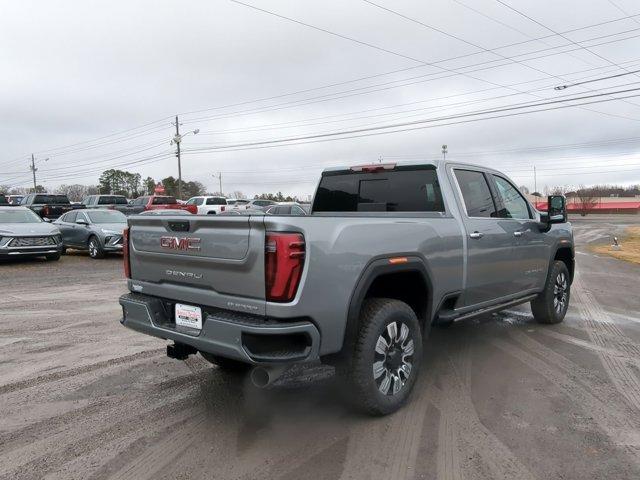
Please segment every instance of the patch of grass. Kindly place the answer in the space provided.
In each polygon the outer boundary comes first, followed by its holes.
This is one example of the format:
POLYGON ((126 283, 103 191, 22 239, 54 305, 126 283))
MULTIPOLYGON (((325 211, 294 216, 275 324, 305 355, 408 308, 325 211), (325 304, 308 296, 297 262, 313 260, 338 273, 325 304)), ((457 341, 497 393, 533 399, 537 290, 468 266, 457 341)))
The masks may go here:
POLYGON ((622 237, 619 237, 619 243, 621 246, 621 250, 616 251, 611 249, 610 244, 591 246, 591 250, 596 253, 608 255, 618 259, 638 264, 640 264, 640 227, 628 227, 622 237))

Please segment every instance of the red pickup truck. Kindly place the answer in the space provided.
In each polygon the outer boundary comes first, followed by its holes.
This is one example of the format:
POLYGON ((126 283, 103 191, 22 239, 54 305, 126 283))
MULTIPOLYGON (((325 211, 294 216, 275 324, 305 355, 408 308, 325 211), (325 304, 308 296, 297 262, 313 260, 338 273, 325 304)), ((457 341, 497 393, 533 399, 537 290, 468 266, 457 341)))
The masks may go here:
POLYGON ((141 196, 131 202, 121 211, 127 215, 138 214, 148 210, 172 209, 188 211, 193 214, 197 214, 197 205, 180 204, 173 196, 155 195, 149 196, 141 196))

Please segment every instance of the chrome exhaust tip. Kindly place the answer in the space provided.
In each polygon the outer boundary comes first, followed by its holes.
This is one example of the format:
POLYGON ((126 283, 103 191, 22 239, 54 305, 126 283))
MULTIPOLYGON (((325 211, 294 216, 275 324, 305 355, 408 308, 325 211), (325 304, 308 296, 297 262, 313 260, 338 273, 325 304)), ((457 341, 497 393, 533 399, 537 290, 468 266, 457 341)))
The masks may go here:
POLYGON ((250 378, 253 385, 258 388, 264 388, 275 382, 288 368, 288 366, 284 365, 282 366, 268 366, 264 367, 260 366, 253 368, 250 374, 250 378))

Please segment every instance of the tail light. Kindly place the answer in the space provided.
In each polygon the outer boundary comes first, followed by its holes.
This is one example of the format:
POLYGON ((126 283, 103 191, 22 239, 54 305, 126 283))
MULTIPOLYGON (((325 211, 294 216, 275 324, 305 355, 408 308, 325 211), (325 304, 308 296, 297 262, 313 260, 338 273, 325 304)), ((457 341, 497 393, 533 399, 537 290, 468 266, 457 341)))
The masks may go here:
POLYGON ((265 246, 265 275, 266 297, 267 301, 280 302, 291 302, 296 294, 303 270, 305 253, 305 243, 304 236, 299 233, 267 232, 265 246))
POLYGON ((221 212, 224 212, 225 210, 225 206, 221 206, 220 209, 221 212))
POLYGON ((43 217, 49 215, 49 210, 48 206, 44 206, 41 211, 43 217))
POLYGON ((130 264, 129 251, 129 226, 123 230, 123 253, 124 273, 126 278, 131 278, 130 264))
POLYGON ((354 172, 372 173, 387 170, 394 170, 397 165, 394 163, 388 163, 384 164, 380 163, 378 164, 374 164, 353 166, 349 169, 354 172))

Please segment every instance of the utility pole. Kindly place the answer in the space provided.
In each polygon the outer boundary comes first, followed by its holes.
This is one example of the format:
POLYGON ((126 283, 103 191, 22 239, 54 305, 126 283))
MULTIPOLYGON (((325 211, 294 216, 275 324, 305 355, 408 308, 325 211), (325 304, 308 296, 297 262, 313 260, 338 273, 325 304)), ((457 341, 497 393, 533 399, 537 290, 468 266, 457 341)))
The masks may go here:
POLYGON ((177 147, 176 156, 178 160, 178 198, 182 201, 182 187, 181 164, 181 152, 180 147, 181 137, 179 131, 179 122, 178 115, 176 115, 175 120, 176 133, 174 139, 177 147))
POLYGON ((445 144, 443 144, 442 147, 443 160, 446 160, 447 150, 448 152, 448 146, 445 144))
POLYGON ((37 185, 36 180, 36 173, 37 169, 35 166, 35 162, 34 155, 32 152, 31 159, 31 164, 30 168, 32 172, 33 176, 33 181, 34 193, 36 193, 36 189, 37 185))
POLYGON ((215 174, 211 175, 215 178, 218 178, 219 182, 219 192, 222 196, 223 195, 222 182, 222 173, 220 172, 219 171, 217 175, 215 174))
MULTIPOLYGON (((37 184, 36 177, 36 172, 39 169, 35 167, 35 158, 33 152, 31 155, 31 164, 28 168, 32 171, 33 177, 33 185, 34 193, 36 193, 37 184)), ((49 158, 46 158, 42 161, 46 161, 45 162, 49 160, 49 158)))
POLYGON ((183 137, 189 134, 194 134, 194 135, 199 133, 199 129, 196 129, 187 133, 183 135, 180 134, 179 127, 180 125, 178 115, 175 115, 175 122, 176 132, 171 142, 171 144, 175 143, 177 147, 176 154, 178 161, 178 198, 182 200, 182 186, 181 163, 181 149, 180 145, 183 137))

